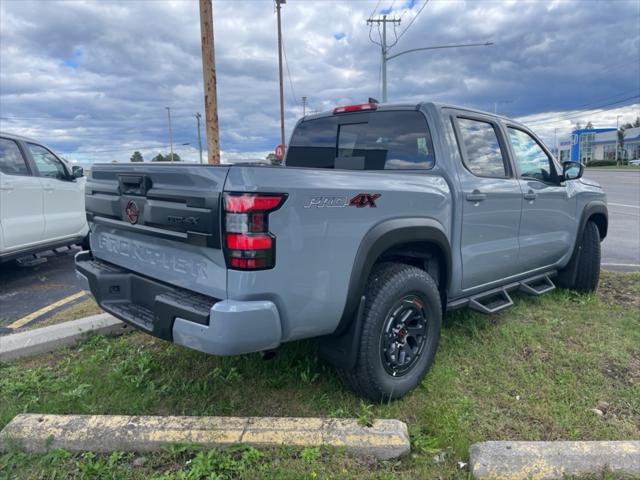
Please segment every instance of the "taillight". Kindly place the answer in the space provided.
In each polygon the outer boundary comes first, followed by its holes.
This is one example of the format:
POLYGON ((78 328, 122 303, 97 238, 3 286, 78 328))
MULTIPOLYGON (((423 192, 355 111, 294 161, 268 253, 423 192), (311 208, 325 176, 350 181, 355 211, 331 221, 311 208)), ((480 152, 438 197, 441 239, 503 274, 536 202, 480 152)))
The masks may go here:
POLYGON ((225 254, 228 268, 243 270, 257 270, 273 268, 275 264, 275 236, 268 231, 268 215, 282 205, 287 197, 283 194, 225 193, 224 198, 224 222, 225 254))
POLYGON ((333 113, 334 114, 348 113, 361 111, 376 110, 378 105, 374 103, 363 103, 365 104, 360 104, 344 106, 334 108, 333 113))

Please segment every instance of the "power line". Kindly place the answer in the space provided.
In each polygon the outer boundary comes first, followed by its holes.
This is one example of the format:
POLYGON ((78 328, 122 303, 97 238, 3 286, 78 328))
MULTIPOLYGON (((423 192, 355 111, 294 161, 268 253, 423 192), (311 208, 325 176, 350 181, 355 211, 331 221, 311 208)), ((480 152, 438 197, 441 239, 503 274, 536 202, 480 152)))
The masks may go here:
POLYGON ((375 13, 381 2, 381 0, 378 0, 375 7, 374 8, 370 14, 369 17, 372 17, 375 13))
POLYGON ((294 88, 287 57, 284 39, 282 41, 282 46, 285 63, 288 78, 291 89, 291 92, 295 103, 299 106, 299 103, 294 88))
POLYGON ((425 0, 422 6, 418 11, 417 14, 413 17, 409 23, 400 34, 397 39, 396 42, 397 43, 407 31, 415 21, 426 6, 429 2, 429 0, 425 0))
POLYGON ((604 110, 602 111, 613 110, 627 105, 620 105, 617 107, 609 109, 603 109, 607 107, 630 101, 634 99, 640 98, 640 95, 635 95, 612 102, 604 103, 604 104, 593 107, 570 112, 556 117, 549 117, 546 119, 537 119, 527 123, 527 125, 534 125, 548 123, 555 123, 559 121, 564 121, 574 119, 589 113, 590 112, 597 113, 598 110, 604 110))

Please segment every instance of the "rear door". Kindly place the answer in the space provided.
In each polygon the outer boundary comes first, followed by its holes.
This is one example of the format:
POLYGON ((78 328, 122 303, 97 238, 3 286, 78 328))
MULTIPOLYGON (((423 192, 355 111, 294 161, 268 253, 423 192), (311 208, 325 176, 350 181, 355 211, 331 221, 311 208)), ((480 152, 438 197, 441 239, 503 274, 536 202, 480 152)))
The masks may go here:
POLYGON ((43 242, 45 227, 43 213, 43 190, 41 181, 38 177, 33 175, 30 167, 18 143, 12 139, 0 137, 0 220, 5 250, 12 250, 43 242))
POLYGON ((555 264, 564 256, 572 252, 573 238, 577 229, 576 216, 576 197, 570 195, 570 187, 560 181, 560 176, 551 156, 537 139, 520 127, 513 125, 507 125, 507 133, 523 194, 523 206, 519 237, 520 241, 519 262, 526 271, 555 264))
POLYGON ((455 115, 455 128, 461 153, 463 165, 458 168, 463 201, 462 206, 461 252, 462 262, 462 288, 465 290, 484 285, 521 272, 517 262, 519 249, 518 236, 522 203, 522 192, 509 160, 508 151, 499 126, 491 117, 460 112, 455 115))
POLYGON ((80 235, 86 224, 83 199, 84 193, 81 184, 71 176, 62 162, 48 149, 40 145, 26 142, 26 145, 31 156, 37 172, 41 179, 44 192, 44 204, 45 238, 49 240, 63 239, 80 235))
POLYGON ((86 209, 91 228, 91 250, 95 257, 149 277, 217 298, 226 298, 226 269, 220 235, 220 199, 229 166, 208 166, 145 164, 135 165, 95 164, 86 183, 86 209))

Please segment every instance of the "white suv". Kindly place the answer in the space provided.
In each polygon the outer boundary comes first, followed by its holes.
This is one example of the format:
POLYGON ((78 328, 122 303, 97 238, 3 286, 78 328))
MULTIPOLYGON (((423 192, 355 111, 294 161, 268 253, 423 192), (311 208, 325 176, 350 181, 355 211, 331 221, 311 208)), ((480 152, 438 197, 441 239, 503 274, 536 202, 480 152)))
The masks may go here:
POLYGON ((0 132, 0 262, 22 257, 41 251, 85 241, 88 233, 85 211, 83 168, 78 166, 70 167, 49 149, 37 142, 23 137, 0 132))

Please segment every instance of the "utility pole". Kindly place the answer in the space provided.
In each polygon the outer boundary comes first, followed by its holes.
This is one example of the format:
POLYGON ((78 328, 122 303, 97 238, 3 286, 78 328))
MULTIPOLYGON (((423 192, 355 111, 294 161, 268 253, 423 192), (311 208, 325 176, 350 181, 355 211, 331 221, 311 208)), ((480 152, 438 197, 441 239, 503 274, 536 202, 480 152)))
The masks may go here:
POLYGON ((203 163, 202 150, 201 133, 200 124, 201 115, 198 111, 195 115, 195 117, 197 121, 197 127, 199 151, 199 156, 200 164, 202 164, 203 163))
POLYGON ((388 49, 386 33, 386 27, 387 23, 400 24, 400 19, 392 18, 394 19, 387 19, 387 15, 383 15, 381 19, 367 19, 367 25, 382 24, 382 38, 380 46, 381 48, 382 76, 382 102, 387 102, 387 73, 388 49))
POLYGON ((208 159, 208 164, 220 164, 220 159, 218 115, 217 108, 216 78, 215 59, 213 13, 212 0, 199 0, 200 23, 204 89, 205 111, 205 119, 208 159))
POLYGON ((559 152, 559 148, 557 138, 557 128, 554 128, 554 144, 556 157, 560 158, 559 157, 560 155, 559 152))
POLYGON ((170 161, 173 162, 174 160, 173 146, 172 129, 170 107, 167 106, 166 108, 168 115, 169 134, 170 148, 170 161))
POLYGON ((279 83, 280 105, 280 116, 281 144, 284 149, 285 143, 285 136, 284 113, 284 101, 283 78, 282 51, 282 43, 281 20, 281 4, 286 3, 286 0, 275 0, 276 5, 277 21, 278 50, 279 68, 279 83))
POLYGON ((302 101, 303 113, 303 117, 306 116, 306 110, 307 98, 306 96, 302 96, 302 101))

